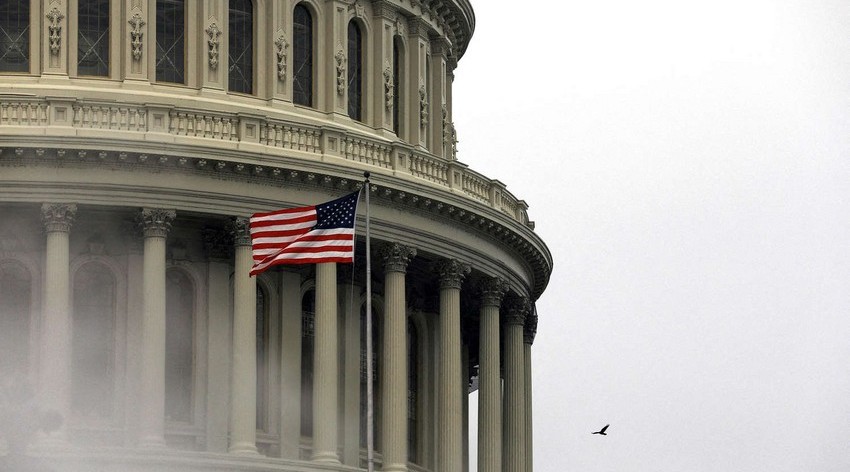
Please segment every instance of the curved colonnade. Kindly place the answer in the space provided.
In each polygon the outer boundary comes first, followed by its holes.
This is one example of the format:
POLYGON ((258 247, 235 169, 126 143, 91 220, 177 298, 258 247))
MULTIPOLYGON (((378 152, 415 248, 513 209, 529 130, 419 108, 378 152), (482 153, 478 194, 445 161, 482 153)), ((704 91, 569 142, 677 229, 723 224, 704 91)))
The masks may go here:
POLYGON ((451 119, 451 80, 475 24, 467 1, 339 1, 21 0, 0 2, 0 264, 4 389, 22 383, 32 387, 35 407, 58 411, 65 420, 57 430, 34 438, 28 453, 57 470, 347 470, 365 467, 364 242, 359 235, 356 264, 278 267, 254 279, 246 276, 252 258, 244 218, 254 212, 319 203, 362 187, 362 172, 370 171, 375 338, 376 432, 379 466, 384 470, 462 471, 468 462, 468 391, 479 388, 479 470, 531 471, 530 352, 538 319, 532 305, 546 287, 552 267, 551 255, 527 218, 527 206, 501 184, 456 161, 456 134, 451 119))

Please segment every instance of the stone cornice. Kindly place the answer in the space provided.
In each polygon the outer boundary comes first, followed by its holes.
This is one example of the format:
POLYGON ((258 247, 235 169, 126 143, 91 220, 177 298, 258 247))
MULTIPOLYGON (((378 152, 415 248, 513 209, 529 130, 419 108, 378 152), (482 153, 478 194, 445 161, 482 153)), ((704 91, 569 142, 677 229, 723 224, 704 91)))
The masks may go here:
MULTIPOLYGON (((354 191, 362 186, 362 171, 355 167, 342 169, 336 162, 304 162, 299 159, 279 159, 277 163, 251 164, 246 162, 245 153, 219 152, 220 159, 207 158, 203 149, 172 146, 149 152, 139 151, 93 150, 74 148, 26 147, 0 148, 0 166, 39 166, 81 168, 110 168, 135 172, 141 171, 191 174, 218 180, 236 180, 255 184, 308 189, 325 188, 338 195, 342 191, 354 191), (182 157, 193 155, 203 157, 182 157)), ((379 174, 379 170, 371 175, 373 182, 371 186, 373 202, 399 208, 441 221, 449 221, 473 233, 483 235, 513 250, 529 264, 534 274, 533 284, 528 289, 532 299, 536 299, 543 291, 548 283, 552 268, 551 255, 542 240, 528 227, 502 212, 483 203, 477 204, 458 192, 445 190, 423 181, 419 182, 395 176, 379 174)), ((270 201, 267 209, 275 209, 270 201)), ((115 145, 121 150, 127 147, 115 145)), ((60 145, 58 141, 49 145, 60 145)))

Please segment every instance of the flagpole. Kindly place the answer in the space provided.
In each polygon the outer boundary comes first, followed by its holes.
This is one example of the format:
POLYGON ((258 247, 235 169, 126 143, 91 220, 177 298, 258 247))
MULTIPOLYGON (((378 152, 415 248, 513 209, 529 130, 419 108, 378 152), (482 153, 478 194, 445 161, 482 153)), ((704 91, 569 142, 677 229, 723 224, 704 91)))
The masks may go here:
POLYGON ((373 353, 372 330, 371 275, 370 232, 370 205, 369 201, 370 195, 370 172, 364 172, 365 182, 365 192, 366 210, 365 223, 366 245, 366 338, 366 373, 367 395, 367 472, 374 472, 374 417, 373 394, 373 353))

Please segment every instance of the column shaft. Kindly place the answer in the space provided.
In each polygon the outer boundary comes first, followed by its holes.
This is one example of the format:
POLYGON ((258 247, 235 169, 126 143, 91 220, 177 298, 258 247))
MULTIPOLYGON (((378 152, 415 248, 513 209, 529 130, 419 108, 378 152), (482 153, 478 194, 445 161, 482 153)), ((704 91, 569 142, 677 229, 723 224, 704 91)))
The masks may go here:
POLYGON ((524 380, 525 420, 525 472, 533 472, 533 454, 532 427, 533 423, 532 414, 532 386, 531 363, 531 343, 523 343, 524 357, 524 380))
POLYGON ((506 327, 505 340, 505 384, 504 458, 504 472, 524 472, 525 468, 525 391, 523 332, 522 324, 509 322, 506 327))
POLYGON ((301 405, 301 345, 302 327, 301 288, 301 277, 299 273, 283 271, 281 275, 281 302, 280 302, 282 330, 281 387, 281 420, 281 457, 294 460, 299 458, 301 405))
POLYGON ((45 407, 58 411, 65 420, 63 425, 55 434, 54 439, 60 442, 64 441, 67 422, 70 412, 70 391, 71 325, 69 251, 69 233, 76 211, 76 205, 46 204, 42 206, 42 217, 47 232, 45 261, 44 312, 41 341, 42 354, 40 386, 45 407))
POLYGON ((143 310, 142 359, 142 385, 144 413, 141 418, 141 426, 140 445, 148 447, 161 447, 165 445, 164 436, 165 349, 166 339, 166 303, 165 280, 166 239, 164 235, 146 235, 144 242, 143 269, 143 310))
POLYGON ((316 264, 316 297, 313 407, 313 449, 312 460, 317 461, 339 463, 337 451, 338 419, 338 388, 339 384, 338 373, 338 339, 336 263, 316 264))
POLYGON ((505 290, 504 282, 499 279, 489 279, 482 294, 482 304, 480 318, 479 349, 479 386, 478 449, 478 472, 502 472, 502 412, 500 370, 499 306, 505 290))
POLYGON ((462 366, 461 354, 460 309, 460 290, 462 279, 470 269, 467 265, 450 260, 442 262, 438 268, 441 277, 440 296, 439 341, 440 350, 438 376, 439 374, 438 421, 439 428, 438 445, 437 470, 448 472, 462 472, 463 446, 462 366))
POLYGON ((408 439, 407 375, 406 304, 404 287, 405 281, 405 274, 401 272, 387 272, 385 283, 385 313, 383 365, 383 379, 384 377, 382 426, 383 440, 383 471, 407 471, 408 439))
POLYGON ((256 453, 256 368, 256 278, 248 275, 253 264, 251 246, 243 244, 238 239, 235 251, 234 284, 234 303, 232 343, 233 355, 231 367, 230 443, 229 453, 256 453))

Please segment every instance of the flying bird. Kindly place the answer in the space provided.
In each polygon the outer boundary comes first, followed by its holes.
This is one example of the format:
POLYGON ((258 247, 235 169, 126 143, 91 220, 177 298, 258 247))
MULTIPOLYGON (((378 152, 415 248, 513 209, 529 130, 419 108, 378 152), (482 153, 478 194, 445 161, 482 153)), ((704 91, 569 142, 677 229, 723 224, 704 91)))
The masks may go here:
POLYGON ((599 431, 591 433, 594 434, 607 435, 606 431, 610 424, 607 424, 599 431))

